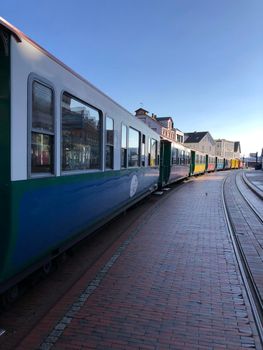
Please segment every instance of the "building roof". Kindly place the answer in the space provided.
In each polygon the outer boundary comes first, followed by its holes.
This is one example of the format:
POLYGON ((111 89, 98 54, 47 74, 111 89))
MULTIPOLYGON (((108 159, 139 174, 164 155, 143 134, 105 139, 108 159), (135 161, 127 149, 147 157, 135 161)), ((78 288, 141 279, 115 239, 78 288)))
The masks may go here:
POLYGON ((135 111, 136 115, 146 115, 150 112, 142 108, 140 108, 135 111))
POLYGON ((184 134, 186 138, 185 143, 199 143, 203 138, 203 137, 209 133, 210 132, 206 131, 204 132, 198 132, 186 133, 184 134))

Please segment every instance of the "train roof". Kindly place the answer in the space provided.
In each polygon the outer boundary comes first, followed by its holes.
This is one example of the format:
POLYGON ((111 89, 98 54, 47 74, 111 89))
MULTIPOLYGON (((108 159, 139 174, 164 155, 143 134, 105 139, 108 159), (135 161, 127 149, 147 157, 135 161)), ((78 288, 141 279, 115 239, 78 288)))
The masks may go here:
POLYGON ((135 116, 129 111, 99 89, 79 74, 77 73, 68 66, 61 61, 52 54, 39 45, 33 40, 26 35, 21 31, 6 20, 4 18, 0 17, 0 29, 4 28, 6 30, 13 36, 18 43, 23 41, 24 39, 28 42, 33 46, 39 50, 45 55, 47 56, 65 69, 76 77, 81 80, 85 83, 89 85, 103 95, 108 99, 118 106, 127 113, 134 118, 135 116))

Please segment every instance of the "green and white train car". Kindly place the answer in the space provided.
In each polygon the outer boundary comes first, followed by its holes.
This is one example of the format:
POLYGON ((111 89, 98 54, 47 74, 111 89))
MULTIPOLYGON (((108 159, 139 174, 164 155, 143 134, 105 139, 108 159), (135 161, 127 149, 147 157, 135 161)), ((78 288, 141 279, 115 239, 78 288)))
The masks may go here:
POLYGON ((157 188, 159 175, 159 135, 107 96, 50 54, 6 21, 0 17, 0 157, 1 161, 0 182, 0 293, 3 293, 34 270, 49 263, 53 258, 119 213, 157 188))

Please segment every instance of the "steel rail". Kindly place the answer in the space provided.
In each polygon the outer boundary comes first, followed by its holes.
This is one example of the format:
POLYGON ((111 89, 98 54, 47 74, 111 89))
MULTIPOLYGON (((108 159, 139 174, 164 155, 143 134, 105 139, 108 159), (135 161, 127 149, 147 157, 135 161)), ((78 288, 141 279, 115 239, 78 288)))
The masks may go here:
POLYGON ((258 333, 261 344, 263 349, 263 303, 249 267, 244 253, 242 247, 236 234, 236 230, 227 204, 225 193, 225 187, 226 181, 231 175, 230 173, 224 180, 222 184, 222 200, 224 212, 228 229, 229 234, 232 242, 235 255, 241 275, 242 280, 244 284, 245 288, 250 304, 255 323, 258 333))
MULTIPOLYGON (((237 180, 237 176, 240 175, 240 172, 238 172, 235 177, 235 180, 236 186, 239 192, 251 209, 257 217, 262 224, 263 224, 263 218, 260 213, 259 213, 257 209, 249 200, 241 190, 239 186, 238 185, 237 180)), ((241 182, 245 184, 246 188, 247 188, 252 192, 255 194, 255 193, 251 188, 246 182, 243 177, 244 176, 240 176, 241 182)))

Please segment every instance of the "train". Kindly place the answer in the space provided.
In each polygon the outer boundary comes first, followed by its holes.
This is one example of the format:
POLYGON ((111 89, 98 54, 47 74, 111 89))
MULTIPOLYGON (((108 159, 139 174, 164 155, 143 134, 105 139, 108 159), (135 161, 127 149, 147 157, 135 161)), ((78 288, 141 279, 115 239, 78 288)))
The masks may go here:
POLYGON ((129 207, 159 188, 187 177, 214 171, 238 166, 219 157, 215 157, 187 148, 183 144, 172 143, 162 139, 156 132, 82 77, 76 73, 4 19, 0 18, 0 152, 1 158, 0 187, 0 294, 10 296, 18 284, 33 272, 42 268, 47 271, 51 261, 129 207))

